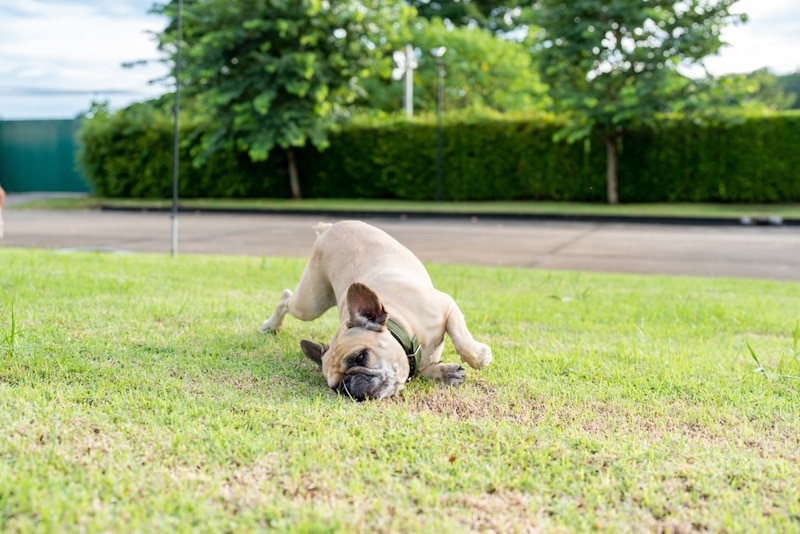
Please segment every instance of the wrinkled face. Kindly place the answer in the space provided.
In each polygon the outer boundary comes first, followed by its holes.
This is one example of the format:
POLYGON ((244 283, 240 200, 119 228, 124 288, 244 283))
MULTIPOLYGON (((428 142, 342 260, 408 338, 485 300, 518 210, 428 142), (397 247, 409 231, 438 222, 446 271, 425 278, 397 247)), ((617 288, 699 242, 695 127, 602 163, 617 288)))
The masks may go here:
POLYGON ((346 301, 349 319, 340 326, 329 346, 305 340, 301 341, 301 347, 305 355, 319 365, 330 387, 341 394, 359 401, 388 397, 402 390, 410 371, 408 360, 403 348, 386 328, 387 314, 376 294, 363 284, 353 283, 348 290, 346 301))
POLYGON ((341 394, 359 401, 370 399, 379 399, 393 395, 401 391, 408 377, 409 369, 407 356, 401 346, 388 331, 376 332, 361 328, 350 328, 337 332, 329 347, 304 340, 302 347, 307 356, 319 364, 329 387, 341 394), (320 361, 313 355, 313 351, 318 351, 320 361))
POLYGON ((334 339, 329 350, 322 356, 322 371, 329 386, 341 394, 359 401, 370 399, 378 399, 393 395, 402 389, 408 376, 409 368, 407 358, 400 344, 396 342, 388 331, 375 332, 361 328, 349 328, 334 339))

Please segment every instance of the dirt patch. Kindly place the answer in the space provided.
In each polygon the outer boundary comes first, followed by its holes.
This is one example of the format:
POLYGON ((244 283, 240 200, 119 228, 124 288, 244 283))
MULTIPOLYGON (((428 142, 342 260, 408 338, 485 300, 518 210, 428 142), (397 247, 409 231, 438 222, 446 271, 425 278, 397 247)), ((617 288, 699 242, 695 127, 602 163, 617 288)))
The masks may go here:
POLYGON ((406 392, 401 396, 390 399, 388 401, 402 406, 411 413, 419 414, 426 413, 446 416, 459 421, 479 421, 489 419, 496 421, 501 420, 520 425, 533 426, 544 418, 544 403, 533 399, 525 402, 508 402, 508 399, 503 399, 496 388, 486 383, 476 381, 457 387, 437 387, 420 391, 406 392))
POLYGON ((447 505, 459 509, 466 510, 464 520, 470 531, 481 532, 513 532, 533 534, 545 531, 540 525, 544 523, 545 509, 543 503, 533 496, 516 491, 501 490, 495 492, 479 495, 456 495, 446 499, 447 505))

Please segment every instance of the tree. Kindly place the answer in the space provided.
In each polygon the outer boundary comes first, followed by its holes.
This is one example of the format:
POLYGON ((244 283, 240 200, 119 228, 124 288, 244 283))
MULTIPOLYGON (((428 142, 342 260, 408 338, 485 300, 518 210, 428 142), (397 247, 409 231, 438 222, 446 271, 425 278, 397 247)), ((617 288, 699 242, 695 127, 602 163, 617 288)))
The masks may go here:
POLYGON ((720 77, 720 81, 729 87, 725 104, 741 109, 776 111, 791 109, 796 100, 797 94, 785 91, 780 77, 774 74, 764 67, 746 74, 731 74, 720 77))
POLYGON ((526 0, 408 0, 407 3, 415 8, 420 17, 431 20, 436 18, 446 21, 453 26, 476 26, 493 31, 504 31, 514 28, 521 11, 520 7, 526 0))
MULTIPOLYGON (((391 68, 385 48, 395 34, 403 28, 413 11, 400 0, 195 0, 184 3, 182 57, 182 89, 193 102, 194 107, 209 115, 208 126, 199 133, 202 150, 197 157, 199 161, 221 150, 232 149, 246 152, 253 161, 264 161, 275 146, 286 149, 293 197, 301 196, 294 149, 309 142, 322 151, 329 144, 328 135, 348 106, 362 93, 361 81, 375 71, 391 68)), ((160 47, 167 52, 174 51, 176 0, 156 8, 174 20, 159 36, 160 47)))
POLYGON ((779 85, 788 97, 794 96, 791 107, 791 109, 800 109, 800 70, 796 70, 795 72, 779 76, 778 79, 779 85))
POLYGON ((552 87, 556 105, 570 114, 571 122, 561 135, 572 141, 584 138, 598 128, 604 140, 607 157, 607 194, 609 203, 617 204, 617 163, 618 145, 628 127, 644 124, 653 125, 659 114, 667 112, 691 113, 706 99, 698 98, 699 90, 692 80, 679 74, 679 68, 702 64, 703 58, 717 53, 723 44, 719 34, 726 25, 746 20, 745 16, 731 13, 731 8, 737 0, 578 0, 571 2, 556 0, 541 0, 534 11, 535 20, 540 27, 538 53, 544 81, 552 87))
MULTIPOLYGON (((524 44, 499 37, 485 29, 460 27, 449 28, 439 19, 415 21, 411 26, 409 42, 415 47, 419 66, 415 72, 414 109, 431 111, 435 110, 437 73, 436 63, 429 53, 433 48, 445 46, 447 51, 443 59, 446 68, 445 97, 445 109, 450 110, 476 108, 490 109, 503 112, 507 111, 540 110, 549 109, 551 102, 547 94, 548 88, 542 82, 528 50, 524 44)), ((402 107, 404 85, 396 81, 388 81, 374 77, 366 81, 367 95, 364 107, 386 111, 399 111, 402 107)), ((398 51, 406 42, 399 41, 393 44, 398 51)))

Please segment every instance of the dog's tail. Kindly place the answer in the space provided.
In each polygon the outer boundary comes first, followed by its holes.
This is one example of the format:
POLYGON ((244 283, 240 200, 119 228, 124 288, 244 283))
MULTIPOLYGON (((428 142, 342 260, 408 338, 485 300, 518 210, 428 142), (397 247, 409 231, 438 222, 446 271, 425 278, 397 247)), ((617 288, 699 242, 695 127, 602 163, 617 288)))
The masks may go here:
POLYGON ((334 224, 321 222, 316 225, 313 228, 318 236, 321 236, 323 234, 333 226, 333 225, 334 224))

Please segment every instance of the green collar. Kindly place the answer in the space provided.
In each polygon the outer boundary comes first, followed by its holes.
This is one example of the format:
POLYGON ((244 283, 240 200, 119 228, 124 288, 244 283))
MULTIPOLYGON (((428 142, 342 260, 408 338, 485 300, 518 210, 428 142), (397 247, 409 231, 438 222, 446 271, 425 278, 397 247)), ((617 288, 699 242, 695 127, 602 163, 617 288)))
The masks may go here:
POLYGON ((410 370, 407 380, 408 382, 418 372, 421 361, 421 348, 417 336, 412 337, 395 321, 391 318, 387 318, 387 327, 392 335, 400 344, 403 348, 408 358, 410 370))

